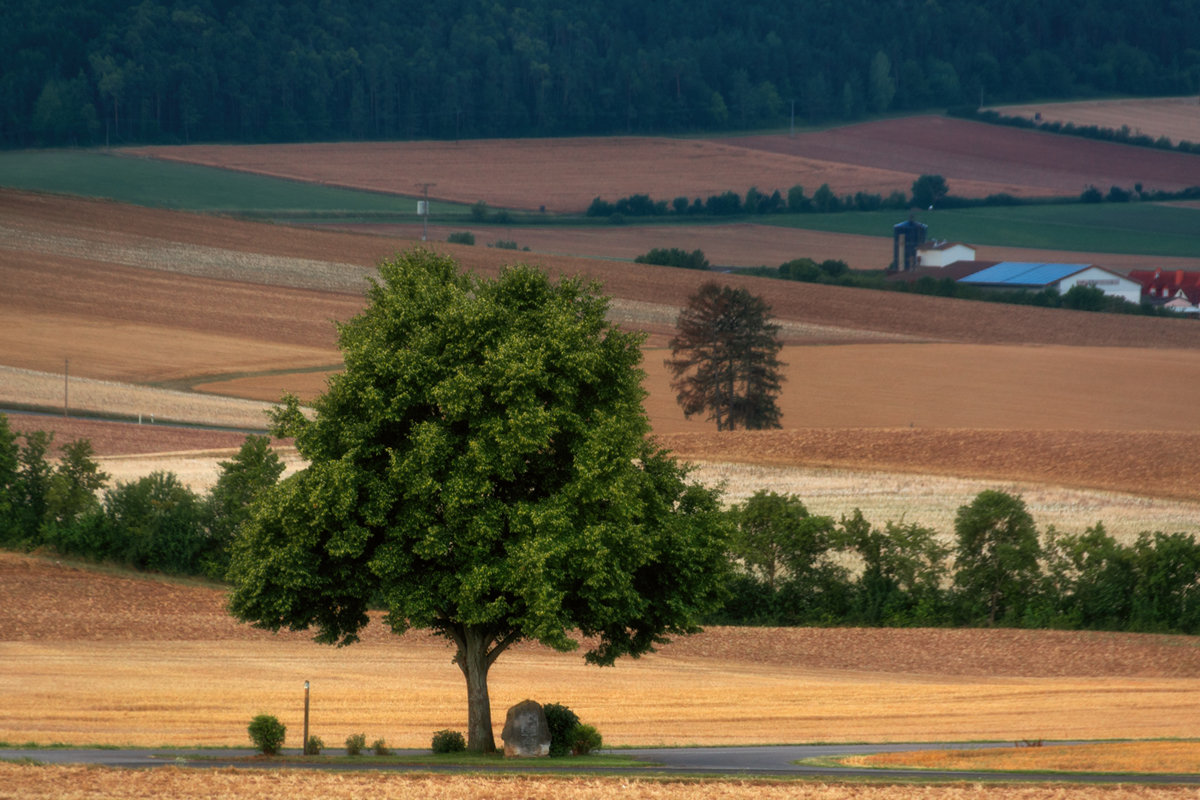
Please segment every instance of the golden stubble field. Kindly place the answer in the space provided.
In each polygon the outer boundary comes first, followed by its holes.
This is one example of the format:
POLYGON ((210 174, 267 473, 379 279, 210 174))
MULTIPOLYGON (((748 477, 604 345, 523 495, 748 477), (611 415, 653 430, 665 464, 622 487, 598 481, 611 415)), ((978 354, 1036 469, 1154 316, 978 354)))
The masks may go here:
POLYGON ((1200 140, 1200 100, 1194 95, 1184 97, 1136 98, 999 106, 990 109, 1008 116, 1019 116, 1032 119, 1038 114, 1043 122, 1070 122, 1082 126, 1092 125, 1117 130, 1126 127, 1133 135, 1146 135, 1157 138, 1165 136, 1175 143, 1200 140))
POLYGON ((1179 786, 1036 784, 960 783, 935 785, 909 784, 904 785, 721 779, 717 780, 452 775, 357 772, 334 773, 299 770, 198 770, 165 767, 153 770, 125 771, 77 767, 48 767, 0 764, 0 797, 27 800, 121 798, 128 800, 159 797, 254 800, 293 796, 325 800, 479 800, 557 800, 565 797, 574 800, 679 800, 686 798, 707 797, 731 800, 987 800, 1170 800, 1195 797, 1195 788, 1179 786))
MULTIPOLYGON (((609 745, 723 745, 828 741, 938 741, 1193 737, 1200 700, 1200 648, 1193 637, 1040 631, 716 628, 662 647, 659 653, 604 669, 585 666, 578 654, 560 654, 535 645, 519 645, 494 665, 489 681, 497 736, 507 707, 526 698, 564 703, 600 729, 609 745)), ((357 731, 401 747, 426 747, 434 730, 465 727, 465 687, 445 641, 417 632, 398 639, 375 620, 358 644, 341 649, 312 644, 304 633, 274 635, 237 624, 225 614, 222 589, 125 574, 106 574, 32 557, 0 553, 0 677, 6 700, 0 708, 0 741, 159 746, 246 745, 245 724, 257 713, 274 713, 295 734, 302 726, 304 680, 312 682, 311 730, 333 747, 357 731)))

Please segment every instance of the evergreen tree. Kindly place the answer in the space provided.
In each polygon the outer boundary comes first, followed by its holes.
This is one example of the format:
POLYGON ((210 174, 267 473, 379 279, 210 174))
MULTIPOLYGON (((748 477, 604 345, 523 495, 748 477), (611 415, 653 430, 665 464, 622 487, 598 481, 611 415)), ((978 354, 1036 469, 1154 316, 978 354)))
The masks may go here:
POLYGON ((743 288, 736 289, 710 282, 702 286, 679 315, 676 334, 670 343, 672 357, 665 362, 673 374, 672 387, 686 416, 703 413, 716 422, 718 430, 779 428, 780 412, 776 403, 783 378, 780 372, 778 326, 770 322, 770 309, 764 301, 743 288))

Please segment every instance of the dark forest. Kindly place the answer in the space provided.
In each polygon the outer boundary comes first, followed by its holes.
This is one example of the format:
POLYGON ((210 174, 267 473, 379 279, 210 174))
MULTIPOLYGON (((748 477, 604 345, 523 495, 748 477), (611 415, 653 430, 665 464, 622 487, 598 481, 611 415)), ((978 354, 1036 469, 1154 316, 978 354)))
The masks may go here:
POLYGON ((851 120, 874 114, 1029 100, 1118 94, 1163 95, 1200 92, 1200 4, 1187 0, 941 0, 690 0, 526 1, 519 5, 491 0, 281 2, 277 0, 143 0, 2 0, 4 23, 0 28, 0 143, 6 147, 106 144, 543 136, 737 130, 851 120))

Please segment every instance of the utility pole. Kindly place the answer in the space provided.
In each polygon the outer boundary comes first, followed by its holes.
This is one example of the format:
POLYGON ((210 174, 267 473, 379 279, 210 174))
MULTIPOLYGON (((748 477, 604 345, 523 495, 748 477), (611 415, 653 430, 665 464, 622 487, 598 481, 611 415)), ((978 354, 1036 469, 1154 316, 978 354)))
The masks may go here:
POLYGON ((419 203, 418 211, 423 218, 423 226, 422 241, 427 241, 428 235, 428 220, 429 210, 428 191, 431 186, 435 186, 438 184, 431 182, 415 184, 423 189, 424 196, 424 200, 419 203))

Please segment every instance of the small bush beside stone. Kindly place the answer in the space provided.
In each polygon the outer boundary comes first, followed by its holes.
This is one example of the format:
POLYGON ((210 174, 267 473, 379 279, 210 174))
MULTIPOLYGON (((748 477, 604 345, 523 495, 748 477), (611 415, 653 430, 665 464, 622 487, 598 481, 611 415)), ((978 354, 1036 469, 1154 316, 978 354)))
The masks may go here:
POLYGON ((587 755, 600 748, 602 743, 602 737, 594 726, 586 724, 579 724, 572 729, 569 738, 571 745, 571 753, 577 756, 587 755))
POLYGON ((552 757, 559 757, 568 755, 572 750, 572 745, 570 739, 570 733, 580 722, 578 716, 565 705, 551 703, 543 705, 543 709, 550 732, 551 738, 549 754, 552 757))

